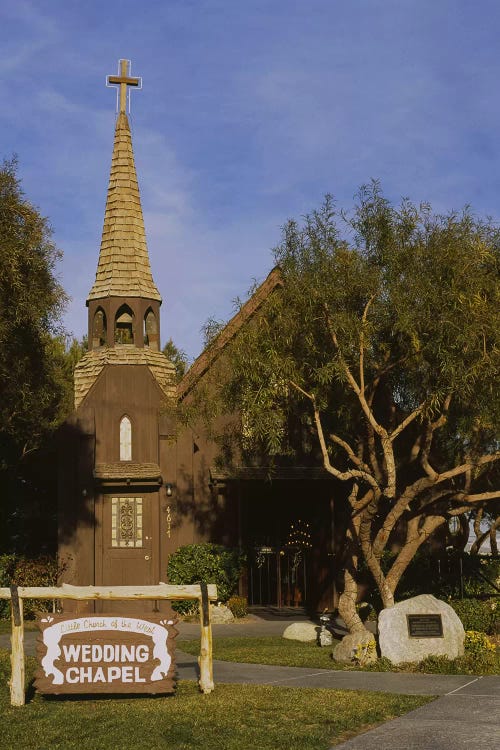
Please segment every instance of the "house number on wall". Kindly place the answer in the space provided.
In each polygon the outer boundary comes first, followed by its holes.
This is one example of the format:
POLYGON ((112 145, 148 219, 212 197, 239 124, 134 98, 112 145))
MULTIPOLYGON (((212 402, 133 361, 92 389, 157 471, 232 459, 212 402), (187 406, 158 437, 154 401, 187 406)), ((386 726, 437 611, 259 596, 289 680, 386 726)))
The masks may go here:
POLYGON ((170 506, 167 506, 166 512, 167 528, 167 535, 169 539, 171 536, 171 510, 170 506))

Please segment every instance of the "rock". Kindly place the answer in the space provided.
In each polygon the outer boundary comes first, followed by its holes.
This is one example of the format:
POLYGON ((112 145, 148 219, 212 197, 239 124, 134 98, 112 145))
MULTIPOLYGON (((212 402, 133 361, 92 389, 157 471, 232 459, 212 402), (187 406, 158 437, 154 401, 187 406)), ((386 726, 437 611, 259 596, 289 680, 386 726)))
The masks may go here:
POLYGON ((310 622, 297 622, 289 625, 283 633, 283 638, 291 640, 306 642, 316 641, 318 633, 318 626, 310 622))
POLYGON ((385 609, 380 612, 378 623, 380 654, 395 664, 406 662, 418 662, 431 655, 445 656, 453 660, 464 653, 464 640, 465 634, 463 625, 451 606, 431 595, 421 595, 401 602, 390 608, 385 609), (408 627, 407 615, 428 615, 426 614, 441 615, 443 633, 443 637, 410 637, 408 627))
POLYGON ((229 608, 222 604, 216 605, 210 605, 210 614, 211 624, 221 624, 232 623, 234 620, 234 616, 229 608))
POLYGON ((363 665, 373 663, 378 659, 377 654, 375 637, 370 631, 360 631, 355 633, 346 635, 338 645, 333 649, 333 659, 342 662, 355 662, 363 665))

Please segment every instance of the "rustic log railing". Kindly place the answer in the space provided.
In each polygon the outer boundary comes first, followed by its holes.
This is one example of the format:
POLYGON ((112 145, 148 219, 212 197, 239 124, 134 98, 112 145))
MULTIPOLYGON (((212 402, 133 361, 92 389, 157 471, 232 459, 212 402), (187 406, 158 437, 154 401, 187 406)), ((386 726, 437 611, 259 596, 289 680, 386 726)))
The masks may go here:
POLYGON ((25 673, 23 599, 58 600, 194 600, 199 601, 201 637, 200 653, 198 660, 200 671, 199 685, 202 693, 209 693, 214 690, 212 655, 212 635, 210 619, 209 601, 217 601, 216 584, 172 585, 161 583, 157 585, 139 587, 127 586, 105 587, 63 585, 59 587, 20 587, 0 588, 0 599, 11 599, 12 640, 11 647, 11 673, 10 686, 11 706, 21 706, 25 704, 25 673))

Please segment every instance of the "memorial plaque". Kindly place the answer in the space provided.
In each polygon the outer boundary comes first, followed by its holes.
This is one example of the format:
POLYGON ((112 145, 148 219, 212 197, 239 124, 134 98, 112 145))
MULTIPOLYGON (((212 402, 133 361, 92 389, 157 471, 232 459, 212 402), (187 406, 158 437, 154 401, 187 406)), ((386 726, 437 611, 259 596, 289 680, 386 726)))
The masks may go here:
POLYGON ((41 631, 37 644, 37 654, 39 665, 35 678, 35 688, 41 693, 47 694, 136 693, 170 693, 175 690, 174 639, 177 634, 173 621, 147 614, 143 617, 99 614, 75 617, 51 615, 44 616, 37 624, 41 631))
POLYGON ((414 638, 443 638, 443 631, 442 618, 440 614, 432 614, 412 615, 407 615, 408 631, 409 637, 414 638))

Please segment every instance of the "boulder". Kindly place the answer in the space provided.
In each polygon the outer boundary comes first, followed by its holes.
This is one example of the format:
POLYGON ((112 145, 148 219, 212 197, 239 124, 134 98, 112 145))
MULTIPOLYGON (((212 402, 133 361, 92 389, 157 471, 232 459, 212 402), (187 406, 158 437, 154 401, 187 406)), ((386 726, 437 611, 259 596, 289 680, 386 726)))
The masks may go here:
POLYGON ((210 605, 210 614, 211 624, 224 624, 233 622, 235 618, 230 609, 226 606, 222 604, 216 605, 210 605))
POLYGON ((318 626, 310 622, 297 622, 289 625, 283 633, 283 638, 291 640, 306 642, 316 641, 319 629, 318 626))
POLYGON ((395 664, 407 662, 418 662, 431 655, 444 656, 453 660, 464 653, 464 640, 465 634, 463 626, 455 611, 447 603, 437 599, 431 595, 420 595, 401 602, 390 608, 385 609, 380 612, 378 623, 379 643, 381 655, 395 664), (410 637, 407 615, 430 615, 441 615, 443 635, 439 637, 410 637))
POLYGON ((375 662, 377 659, 377 653, 375 637, 370 631, 360 631, 355 633, 346 635, 339 644, 336 645, 333 651, 333 659, 342 662, 358 663, 363 665, 375 662))

